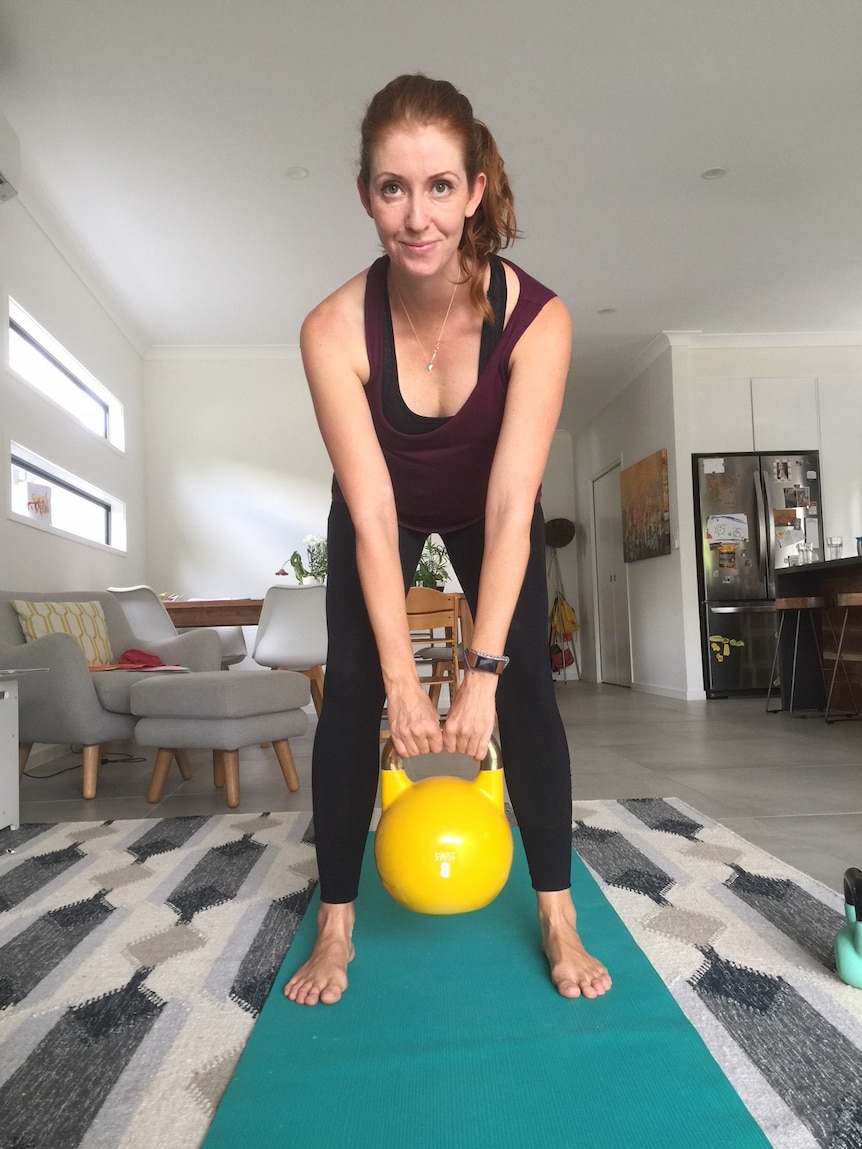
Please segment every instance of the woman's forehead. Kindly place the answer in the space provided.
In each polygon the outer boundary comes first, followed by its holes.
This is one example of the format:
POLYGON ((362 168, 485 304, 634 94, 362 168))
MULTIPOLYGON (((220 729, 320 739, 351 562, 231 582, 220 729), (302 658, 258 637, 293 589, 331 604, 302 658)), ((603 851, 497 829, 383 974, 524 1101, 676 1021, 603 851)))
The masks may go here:
POLYGON ((435 124, 401 124, 390 129, 374 145, 371 156, 373 170, 397 173, 425 168, 431 171, 464 171, 464 163, 462 151, 458 138, 443 126, 435 124))

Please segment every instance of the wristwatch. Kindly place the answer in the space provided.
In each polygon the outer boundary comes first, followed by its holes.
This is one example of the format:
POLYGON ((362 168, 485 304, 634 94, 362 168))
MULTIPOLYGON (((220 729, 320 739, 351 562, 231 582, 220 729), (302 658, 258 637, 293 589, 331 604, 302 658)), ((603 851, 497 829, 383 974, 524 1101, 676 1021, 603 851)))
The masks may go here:
POLYGON ((471 671, 479 671, 499 675, 503 673, 510 660, 507 655, 496 656, 477 651, 472 648, 464 648, 464 662, 471 671))

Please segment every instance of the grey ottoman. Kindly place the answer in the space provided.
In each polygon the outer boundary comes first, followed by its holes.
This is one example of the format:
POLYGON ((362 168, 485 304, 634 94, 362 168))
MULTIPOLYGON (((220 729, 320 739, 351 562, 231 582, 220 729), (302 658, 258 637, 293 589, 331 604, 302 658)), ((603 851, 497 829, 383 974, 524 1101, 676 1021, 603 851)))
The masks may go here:
POLYGON ((131 687, 131 712, 138 717, 134 736, 139 745, 159 748, 148 796, 150 803, 159 802, 172 761, 175 757, 184 779, 192 777, 186 751, 190 748, 212 749, 215 785, 225 788, 228 806, 234 808, 240 803, 239 748, 271 741, 289 790, 299 790, 299 781, 288 739, 305 732, 308 720, 301 708, 311 700, 309 678, 294 671, 216 671, 181 674, 155 674, 131 687))

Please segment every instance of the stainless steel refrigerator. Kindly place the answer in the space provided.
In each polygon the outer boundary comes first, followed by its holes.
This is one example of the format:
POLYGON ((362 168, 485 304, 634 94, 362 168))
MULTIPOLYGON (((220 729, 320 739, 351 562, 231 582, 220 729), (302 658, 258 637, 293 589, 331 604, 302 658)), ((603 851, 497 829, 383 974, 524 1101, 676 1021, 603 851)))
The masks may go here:
POLYGON ((709 698, 767 690, 776 644, 775 569, 801 561, 806 544, 815 560, 822 558, 819 462, 817 451, 767 454, 693 455, 696 528, 698 535, 698 569, 705 690, 709 698))

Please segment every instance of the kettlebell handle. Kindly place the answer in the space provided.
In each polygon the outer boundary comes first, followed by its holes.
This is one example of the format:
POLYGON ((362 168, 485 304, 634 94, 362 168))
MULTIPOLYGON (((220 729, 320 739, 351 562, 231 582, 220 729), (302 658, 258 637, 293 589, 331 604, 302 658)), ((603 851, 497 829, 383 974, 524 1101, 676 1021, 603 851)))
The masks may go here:
POLYGON ((862 870, 856 867, 851 867, 844 874, 844 895, 846 907, 854 906, 857 921, 862 921, 862 870))
MULTIPOLYGON (((381 771, 398 771, 404 769, 403 759, 396 751, 390 737, 384 745, 381 755, 381 771)), ((487 752, 479 767, 480 771, 499 771, 503 769, 502 758, 499 743, 492 737, 489 743, 487 752)))

